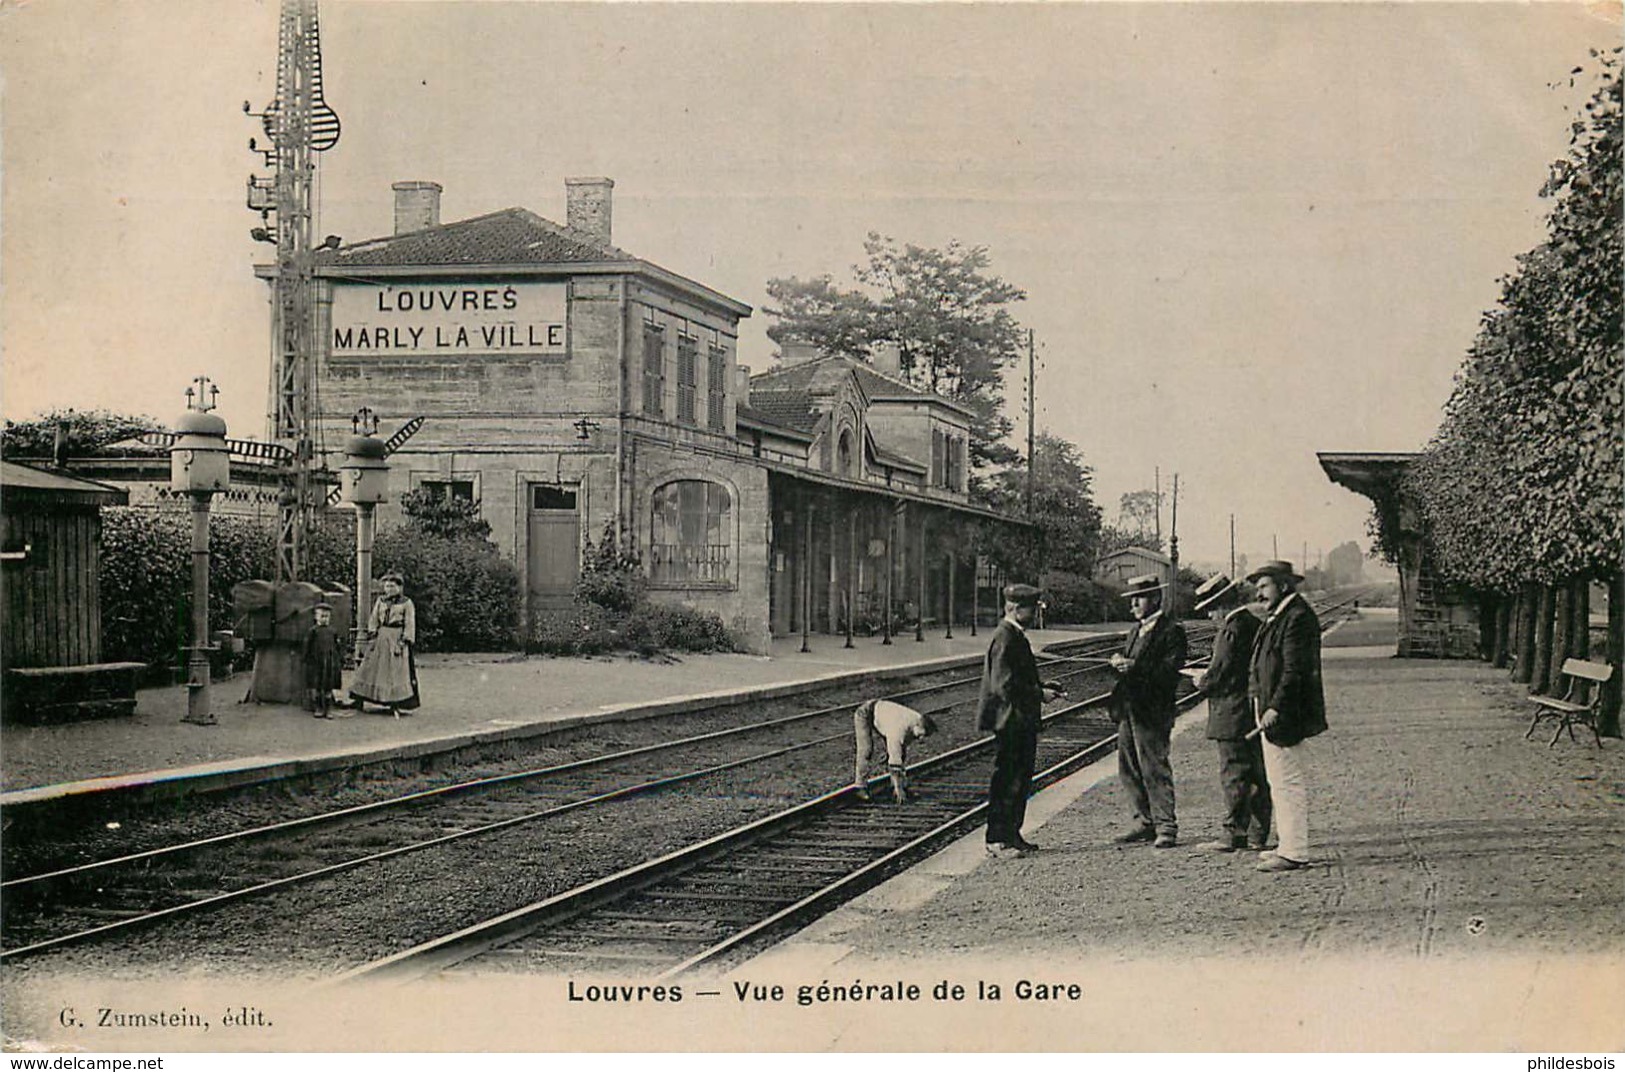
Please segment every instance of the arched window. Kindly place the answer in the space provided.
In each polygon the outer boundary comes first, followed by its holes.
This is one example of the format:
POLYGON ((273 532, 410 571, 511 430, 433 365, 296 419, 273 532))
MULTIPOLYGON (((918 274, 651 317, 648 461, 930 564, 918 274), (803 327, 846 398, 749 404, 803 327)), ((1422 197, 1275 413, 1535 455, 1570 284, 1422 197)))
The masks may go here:
POLYGON ((843 430, 839 436, 837 451, 837 473, 842 476, 847 477, 855 476, 854 469, 854 458, 853 437, 850 430, 843 430))
POLYGON ((652 583, 671 585, 712 585, 732 582, 731 555, 733 536, 730 493, 723 485, 701 480, 678 480, 660 486, 654 491, 650 548, 650 578, 652 583))

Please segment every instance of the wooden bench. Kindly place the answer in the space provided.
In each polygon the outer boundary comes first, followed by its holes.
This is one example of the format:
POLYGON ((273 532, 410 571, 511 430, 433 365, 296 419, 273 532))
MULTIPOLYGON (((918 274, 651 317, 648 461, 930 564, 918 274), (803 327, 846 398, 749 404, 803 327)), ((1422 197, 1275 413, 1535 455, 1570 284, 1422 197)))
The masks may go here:
POLYGON ((1560 674, 1569 678, 1569 688, 1562 698, 1538 695, 1529 698, 1538 706, 1525 737, 1529 738, 1542 719, 1550 718, 1558 721, 1557 729, 1547 747, 1553 747, 1566 727, 1572 742, 1574 738, 1572 726, 1577 723, 1591 729, 1598 748, 1601 743, 1597 728, 1598 714, 1603 690, 1601 685, 1610 679, 1614 670, 1610 665, 1571 658, 1564 661, 1560 674), (1589 691, 1589 700, 1583 696, 1589 691))

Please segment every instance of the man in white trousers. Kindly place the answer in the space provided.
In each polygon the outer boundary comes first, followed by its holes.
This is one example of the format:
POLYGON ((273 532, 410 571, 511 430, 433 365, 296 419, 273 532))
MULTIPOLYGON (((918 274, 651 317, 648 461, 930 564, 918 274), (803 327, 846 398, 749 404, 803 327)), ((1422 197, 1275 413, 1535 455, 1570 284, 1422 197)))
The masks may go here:
POLYGON ((1300 870, 1309 862, 1307 740, 1327 730, 1321 663, 1319 620, 1297 589, 1303 579, 1287 561, 1267 562, 1247 576, 1256 585, 1259 598, 1268 604, 1269 615, 1255 643, 1249 670, 1249 696, 1263 740, 1264 761, 1271 792, 1278 838, 1277 850, 1262 853, 1257 870, 1276 873, 1300 870))

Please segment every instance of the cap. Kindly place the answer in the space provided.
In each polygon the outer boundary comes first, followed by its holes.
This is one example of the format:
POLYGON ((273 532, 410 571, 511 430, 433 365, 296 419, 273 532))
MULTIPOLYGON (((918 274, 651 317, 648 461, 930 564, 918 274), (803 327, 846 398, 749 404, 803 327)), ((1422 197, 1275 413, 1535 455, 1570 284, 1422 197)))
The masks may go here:
POLYGON ((1195 590, 1193 612, 1200 612, 1217 602, 1236 587, 1236 583, 1224 573, 1220 572, 1207 579, 1195 590))
POLYGON ((1303 576, 1295 572, 1291 563, 1283 560, 1270 560, 1249 573, 1246 579, 1251 582, 1263 576, 1285 577, 1295 582, 1304 580, 1303 576))
POLYGON ((1005 602, 1018 605, 1035 606, 1039 603, 1040 590, 1033 586, 1019 583, 1006 586, 1003 592, 1005 602))

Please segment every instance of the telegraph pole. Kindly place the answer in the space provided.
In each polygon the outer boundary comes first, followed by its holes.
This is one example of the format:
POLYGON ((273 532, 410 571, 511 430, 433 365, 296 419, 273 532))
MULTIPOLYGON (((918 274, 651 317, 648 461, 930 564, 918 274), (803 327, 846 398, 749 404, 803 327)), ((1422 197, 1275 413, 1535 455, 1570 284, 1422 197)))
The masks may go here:
POLYGON ((315 154, 334 147, 340 135, 339 119, 323 98, 319 34, 316 0, 281 0, 276 98, 259 116, 271 147, 261 149, 253 139, 249 145, 275 173, 270 179, 249 176, 247 205, 260 213, 262 225, 250 232, 256 239, 276 244, 277 260, 273 288, 275 354, 273 360, 270 436, 288 451, 281 465, 276 582, 299 580, 304 572, 305 541, 318 494, 313 485, 314 450, 312 400, 313 353, 315 341, 314 267, 311 240, 315 154))
POLYGON ((1033 329, 1029 328, 1028 335, 1028 403, 1026 513, 1030 521, 1033 515, 1034 501, 1035 421, 1036 399, 1036 371, 1034 337, 1033 329))
POLYGON ((1229 517, 1230 559, 1229 577, 1235 578, 1236 572, 1235 535, 1235 518, 1233 512, 1229 517))
POLYGON ((1178 578, 1179 560, 1177 526, 1178 474, 1173 477, 1170 535, 1170 571, 1165 603, 1171 620, 1178 618, 1178 578))
POLYGON ((1162 497, 1160 479, 1160 465, 1154 468, 1154 500, 1155 512, 1154 529, 1157 542, 1160 546, 1162 540, 1161 517, 1161 507, 1162 497))

